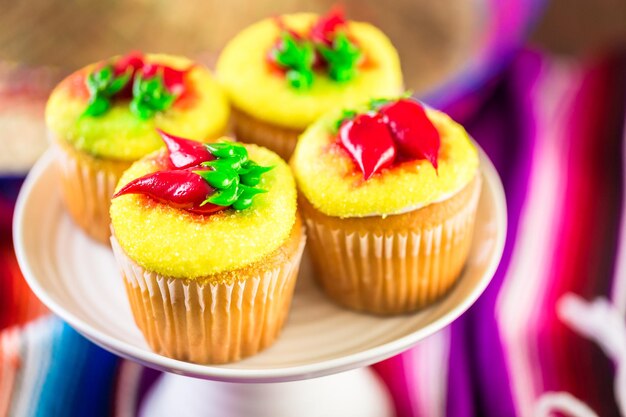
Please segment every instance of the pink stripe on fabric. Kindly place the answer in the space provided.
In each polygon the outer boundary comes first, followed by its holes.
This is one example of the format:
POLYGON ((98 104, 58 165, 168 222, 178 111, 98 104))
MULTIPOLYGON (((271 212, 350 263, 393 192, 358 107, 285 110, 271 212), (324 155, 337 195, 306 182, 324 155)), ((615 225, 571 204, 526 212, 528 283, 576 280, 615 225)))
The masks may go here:
POLYGON ((411 349, 377 364, 373 365, 374 370, 380 375, 389 390, 393 400, 395 409, 398 417, 443 417, 447 414, 445 409, 446 403, 449 357, 451 334, 450 327, 445 329, 427 338, 411 349))
POLYGON ((114 399, 114 417, 132 417, 136 416, 139 387, 143 371, 143 367, 137 363, 127 360, 122 360, 119 367, 114 399))
POLYGON ((532 416, 533 406, 542 385, 542 376, 539 366, 539 353, 533 337, 543 320, 542 314, 538 306, 545 295, 546 285, 550 270, 552 253, 558 242, 554 234, 554 226, 561 213, 564 203, 560 191, 566 179, 561 168, 563 163, 564 129, 567 121, 565 109, 572 100, 579 75, 570 68, 562 65, 548 66, 544 64, 536 83, 530 92, 538 138, 531 173, 528 196, 520 215, 520 228, 507 275, 497 300, 496 313, 505 348, 505 357, 511 378, 511 387, 517 413, 521 416, 532 416))
POLYGON ((413 408, 411 398, 413 398, 415 392, 419 392, 419 387, 414 384, 409 385, 407 378, 407 373, 410 373, 412 368, 407 366, 404 357, 406 352, 372 365, 372 367, 379 375, 387 387, 391 395, 397 415, 397 417, 412 417, 416 415, 416 411, 413 408))
POLYGON ((546 122, 555 126, 557 133, 559 161, 555 168, 560 172, 562 179, 556 192, 559 198, 559 207, 555 210, 557 214, 551 221, 552 227, 549 232, 553 235, 553 245, 549 250, 547 261, 544 266, 544 275, 541 284, 541 291, 538 295, 534 309, 533 332, 529 335, 535 350, 534 360, 531 365, 541 374, 541 384, 537 384, 538 394, 547 389, 555 389, 558 385, 557 378, 563 378, 556 366, 559 359, 559 350, 547 348, 555 345, 554 337, 559 333, 554 330, 555 325, 561 326, 556 319, 555 311, 556 295, 554 291, 555 283, 562 281, 562 271, 554 268, 559 260, 565 259, 561 253, 565 240, 561 233, 567 215, 577 213, 572 208, 570 197, 564 192, 572 183, 572 161, 570 157, 573 150, 573 145, 571 137, 571 129, 576 123, 572 118, 572 109, 576 107, 581 86, 586 76, 581 67, 570 63, 564 63, 557 67, 555 78, 565 81, 569 86, 567 95, 558 100, 557 105, 559 112, 554 119, 547 118, 546 122))
POLYGON ((570 291, 588 298, 606 290, 601 287, 607 276, 594 276, 601 264, 599 257, 606 256, 598 251, 598 245, 609 246, 610 242, 598 240, 606 235, 600 234, 602 224, 609 224, 610 219, 597 217, 610 213, 607 198, 612 190, 609 180, 612 154, 607 151, 617 144, 609 131, 607 107, 614 90, 612 61, 604 59, 586 65, 578 86, 576 100, 570 105, 566 136, 570 143, 566 168, 568 182, 562 191, 568 210, 563 210, 557 225, 557 234, 560 243, 554 253, 552 269, 547 285, 549 291, 543 306, 545 328, 543 339, 538 340, 543 346, 541 363, 546 379, 544 387, 549 390, 564 390, 582 399, 599 412, 604 407, 609 410, 601 380, 590 387, 585 380, 594 376, 594 370, 603 363, 594 364, 595 347, 588 343, 581 343, 580 339, 555 318, 555 304, 563 294, 570 291))
POLYGON ((418 345, 416 349, 407 352, 411 365, 411 374, 412 378, 408 378, 408 382, 422 389, 413 391, 414 395, 412 399, 413 409, 417 410, 416 416, 425 417, 444 417, 446 413, 447 385, 451 334, 451 329, 448 327, 431 336, 418 345))

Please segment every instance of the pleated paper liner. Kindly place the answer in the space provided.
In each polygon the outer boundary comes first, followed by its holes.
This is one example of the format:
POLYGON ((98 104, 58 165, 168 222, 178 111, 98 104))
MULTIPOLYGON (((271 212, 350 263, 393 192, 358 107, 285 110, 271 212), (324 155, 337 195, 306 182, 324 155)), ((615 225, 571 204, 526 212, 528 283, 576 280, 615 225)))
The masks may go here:
POLYGON ((109 245, 110 229, 110 218, 109 213, 110 201, 114 193, 115 188, 123 172, 130 166, 132 162, 101 159, 76 150, 69 144, 59 138, 51 137, 51 143, 55 150, 57 165, 60 169, 61 193, 63 201, 74 222, 92 238, 104 244, 109 245))
POLYGON ((171 358, 203 364, 218 364, 237 361, 257 353, 273 344, 280 332, 288 314, 306 238, 299 222, 294 228, 298 228, 286 243, 289 256, 276 262, 270 262, 267 269, 242 270, 241 278, 224 282, 211 281, 203 283, 198 281, 172 278, 148 271, 138 265, 127 256, 113 234, 111 241, 115 257, 124 279, 126 290, 135 321, 151 349, 158 353, 171 358))
POLYGON ((411 216, 406 227, 402 227, 402 217, 395 217, 390 228, 385 228, 385 222, 391 218, 369 217, 352 222, 322 214, 301 197, 300 208, 306 223, 316 280, 327 295, 338 304, 354 310, 383 315, 407 313, 426 307, 445 295, 456 282, 467 258, 471 244, 481 181, 478 176, 473 182, 454 196, 444 201, 413 212, 396 216, 411 216))
POLYGON ((302 131, 293 129, 286 128, 268 123, 257 119, 235 108, 232 109, 233 128, 238 141, 257 144, 270 149, 276 153, 287 162, 294 151, 298 138, 302 131))

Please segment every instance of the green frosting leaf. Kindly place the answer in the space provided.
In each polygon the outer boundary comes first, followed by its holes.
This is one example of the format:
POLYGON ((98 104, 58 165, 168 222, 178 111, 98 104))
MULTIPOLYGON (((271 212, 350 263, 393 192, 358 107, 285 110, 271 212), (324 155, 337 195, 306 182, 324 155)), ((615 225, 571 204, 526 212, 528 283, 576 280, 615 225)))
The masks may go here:
POLYGON ((93 96, 90 100, 88 105, 86 109, 84 110, 83 115, 86 116, 98 116, 105 113, 109 109, 111 105, 110 100, 104 97, 100 96, 93 96))
POLYGON ((205 144, 205 146, 216 159, 204 162, 200 165, 210 168, 209 170, 194 171, 218 191, 206 198, 202 205, 209 203, 222 206, 231 206, 236 210, 243 210, 251 206, 255 194, 256 195, 267 191, 255 187, 260 183, 262 174, 272 169, 274 167, 264 167, 249 159, 248 153, 245 147, 239 144, 231 142, 205 144))
POLYGON ((153 77, 146 79, 140 74, 136 75, 133 85, 133 98, 130 104, 131 111, 140 118, 145 120, 150 118, 158 112, 166 110, 174 103, 176 96, 168 91, 164 83, 162 73, 159 73, 153 77))
POLYGON ((335 121, 333 128, 333 132, 337 132, 341 126, 345 121, 353 119, 357 115, 357 111, 350 109, 343 109, 342 112, 341 116, 335 121))
POLYGON ((302 90, 310 88, 313 81, 313 72, 312 68, 315 58, 315 51, 312 43, 308 40, 300 40, 287 31, 283 31, 281 35, 281 40, 280 45, 271 51, 271 55, 277 64, 287 69, 286 78, 288 82, 293 88, 302 90))
POLYGON ((247 208, 251 206, 254 196, 261 193, 265 193, 266 190, 250 187, 245 185, 240 185, 240 189, 241 191, 239 196, 237 200, 233 204, 233 208, 237 210, 242 210, 247 208))
POLYGON ((357 72, 357 66, 362 56, 362 52, 348 37, 344 32, 339 32, 335 37, 330 48, 323 44, 318 44, 318 50, 328 65, 328 72, 331 79, 340 82, 348 81, 356 76, 357 72))
POLYGON ((396 101, 402 99, 410 98, 413 94, 411 90, 407 90, 400 96, 396 98, 373 98, 369 100, 368 107, 370 110, 377 111, 385 105, 393 101, 396 101))
POLYGON ((266 172, 272 169, 272 167, 267 167, 261 166, 252 161, 247 161, 242 167, 240 171, 240 182, 244 185, 248 186, 253 187, 259 184, 261 179, 261 175, 266 172))
POLYGON ((296 89, 303 90, 310 88, 313 82, 314 75, 312 70, 308 69, 302 69, 298 70, 292 69, 286 72, 286 78, 288 82, 292 87, 296 89))
POLYGON ((197 171, 198 174, 214 188, 219 189, 225 189, 230 187, 237 180, 238 176, 237 172, 231 169, 201 171, 197 171))
POLYGON ((375 110, 376 111, 378 110, 388 103, 392 101, 392 99, 384 98, 374 98, 369 101, 368 106, 371 110, 375 110))
POLYGON ((234 204, 237 200, 241 192, 239 185, 239 178, 236 176, 234 182, 228 187, 223 189, 208 197, 205 201, 214 204, 222 206, 230 206, 234 204))
MULTIPOLYGON (((230 158, 235 156, 237 151, 235 147, 230 143, 226 142, 220 143, 209 143, 205 145, 206 147, 212 155, 218 158, 230 158)), ((244 153, 239 151, 240 153, 244 153)))
POLYGON ((98 116, 105 113, 110 107, 113 96, 124 88, 128 83, 131 77, 132 71, 128 71, 116 77, 111 65, 107 65, 91 73, 87 77, 86 82, 90 97, 88 104, 82 116, 98 116))

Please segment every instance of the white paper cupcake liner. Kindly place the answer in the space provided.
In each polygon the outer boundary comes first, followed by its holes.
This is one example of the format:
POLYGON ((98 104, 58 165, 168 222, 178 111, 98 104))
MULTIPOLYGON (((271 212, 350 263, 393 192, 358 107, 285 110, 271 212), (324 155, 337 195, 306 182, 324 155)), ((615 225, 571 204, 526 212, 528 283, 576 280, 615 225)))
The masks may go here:
POLYGON ((93 157, 86 155, 79 155, 77 151, 67 149, 65 144, 61 145, 53 138, 52 145, 55 153, 61 181, 62 198, 67 209, 76 224, 84 230, 88 235, 104 244, 109 244, 110 230, 109 226, 110 222, 109 209, 112 196, 123 171, 129 167, 131 163, 116 161, 99 161, 95 164, 93 157))
POLYGON ((279 334, 287 317, 306 239, 303 234, 298 248, 288 261, 261 274, 238 281, 218 283, 199 283, 195 281, 166 277, 154 272, 147 271, 129 258, 122 249, 114 236, 111 237, 112 248, 123 277, 134 318, 150 347, 156 352, 175 359, 207 364, 216 364, 236 361, 259 352, 273 343, 279 334))
POLYGON ((477 186, 468 204, 441 223, 423 228, 396 232, 345 231, 338 227, 329 227, 304 214, 317 281, 328 296, 339 304, 355 310, 379 314, 394 314, 414 311, 433 303, 444 295, 456 282, 469 253, 472 239, 476 211, 481 187, 477 186))

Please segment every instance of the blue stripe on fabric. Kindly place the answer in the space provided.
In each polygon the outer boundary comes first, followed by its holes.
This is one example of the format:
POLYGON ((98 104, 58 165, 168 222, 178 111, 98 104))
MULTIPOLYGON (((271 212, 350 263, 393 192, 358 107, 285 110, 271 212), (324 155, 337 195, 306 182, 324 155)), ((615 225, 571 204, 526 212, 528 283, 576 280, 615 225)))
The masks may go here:
POLYGON ((51 335, 54 341, 52 349, 52 358, 50 366, 39 400, 34 405, 36 409, 33 415, 37 417, 48 417, 57 416, 78 417, 91 416, 95 417, 112 415, 112 410, 115 376, 119 360, 117 357, 93 344, 59 319, 55 318, 54 330, 51 335))
POLYGON ((53 322, 53 317, 46 317, 34 321, 21 328, 16 329, 18 336, 20 365, 17 370, 9 414, 11 416, 30 417, 34 412, 34 403, 33 398, 39 398, 51 360, 51 344, 50 329, 53 322))

